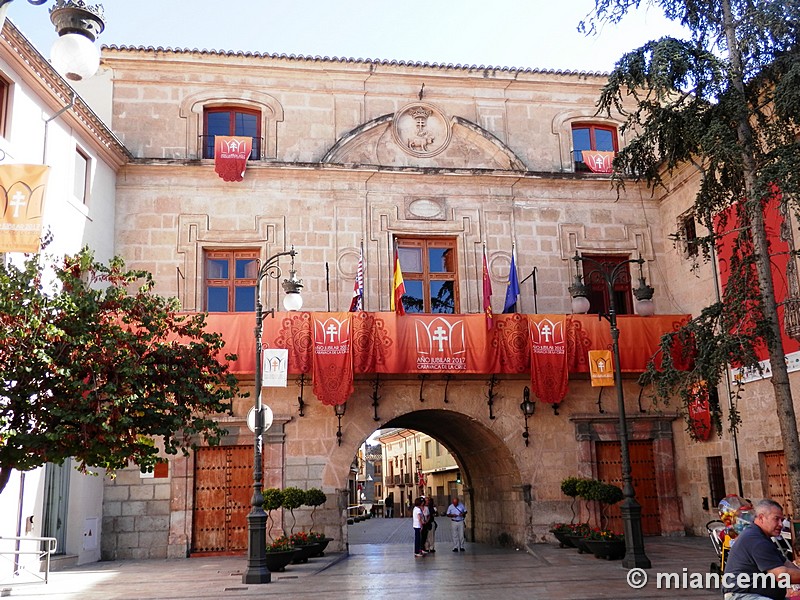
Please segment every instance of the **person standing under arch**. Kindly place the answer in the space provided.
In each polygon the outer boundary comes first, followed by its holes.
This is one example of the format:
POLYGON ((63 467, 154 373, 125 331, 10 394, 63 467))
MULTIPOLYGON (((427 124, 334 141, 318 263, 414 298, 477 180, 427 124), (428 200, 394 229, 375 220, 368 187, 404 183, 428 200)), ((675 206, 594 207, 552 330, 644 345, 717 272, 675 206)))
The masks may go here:
POLYGON ((464 519, 467 511, 464 505, 460 502, 458 496, 452 498, 452 502, 448 507, 446 514, 451 520, 451 531, 454 545, 453 552, 465 552, 464 544, 465 542, 464 531, 464 519))
POLYGON ((422 507, 424 503, 424 499, 420 497, 414 501, 414 507, 412 511, 412 522, 414 530, 414 557, 422 557, 426 554, 422 549, 422 529, 425 523, 425 520, 422 507))

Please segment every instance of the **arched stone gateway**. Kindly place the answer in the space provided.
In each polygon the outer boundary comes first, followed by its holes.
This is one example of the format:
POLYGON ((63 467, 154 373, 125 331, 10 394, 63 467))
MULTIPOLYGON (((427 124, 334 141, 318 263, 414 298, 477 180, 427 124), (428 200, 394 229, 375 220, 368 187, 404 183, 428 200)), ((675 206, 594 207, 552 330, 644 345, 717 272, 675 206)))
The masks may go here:
MULTIPOLYGON (((468 540, 491 544, 525 543, 530 507, 530 486, 525 490, 517 463, 509 449, 497 434, 478 421, 463 414, 448 410, 428 409, 414 411, 397 417, 384 424, 382 428, 398 427, 419 431, 434 437, 454 455, 461 471, 464 493, 464 502, 469 512, 466 521, 468 540)), ((444 530, 445 540, 449 533, 444 530)))

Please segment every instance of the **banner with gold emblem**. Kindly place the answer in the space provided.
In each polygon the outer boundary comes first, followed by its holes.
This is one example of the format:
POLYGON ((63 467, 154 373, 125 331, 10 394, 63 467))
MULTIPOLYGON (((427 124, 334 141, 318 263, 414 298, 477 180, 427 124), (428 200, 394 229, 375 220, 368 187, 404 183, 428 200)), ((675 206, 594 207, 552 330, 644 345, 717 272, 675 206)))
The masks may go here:
POLYGON ((612 354, 610 350, 591 350, 588 352, 591 381, 592 387, 614 386, 614 371, 612 358, 612 354))
POLYGON ((19 252, 34 253, 39 251, 42 227, 42 220, 49 167, 42 165, 18 164, 14 165, 0 165, 0 252, 19 252))

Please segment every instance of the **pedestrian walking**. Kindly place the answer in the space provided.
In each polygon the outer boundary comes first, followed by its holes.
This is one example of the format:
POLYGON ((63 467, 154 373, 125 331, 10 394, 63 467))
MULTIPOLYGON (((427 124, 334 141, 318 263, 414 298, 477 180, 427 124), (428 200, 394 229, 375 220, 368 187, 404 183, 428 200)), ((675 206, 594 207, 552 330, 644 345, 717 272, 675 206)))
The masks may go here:
POLYGON ((426 554, 422 549, 422 529, 424 525, 424 517, 422 507, 424 502, 423 498, 417 498, 414 502, 414 507, 412 511, 412 522, 414 530, 414 557, 422 557, 426 554))
POLYGON ((393 516, 394 500, 393 493, 389 493, 385 500, 385 512, 384 514, 385 518, 392 518, 393 516))
POLYGON ((460 502, 458 497, 454 497, 446 512, 446 516, 450 518, 451 522, 451 531, 454 545, 453 552, 465 552, 464 544, 465 542, 464 533, 464 519, 467 511, 464 505, 460 502))

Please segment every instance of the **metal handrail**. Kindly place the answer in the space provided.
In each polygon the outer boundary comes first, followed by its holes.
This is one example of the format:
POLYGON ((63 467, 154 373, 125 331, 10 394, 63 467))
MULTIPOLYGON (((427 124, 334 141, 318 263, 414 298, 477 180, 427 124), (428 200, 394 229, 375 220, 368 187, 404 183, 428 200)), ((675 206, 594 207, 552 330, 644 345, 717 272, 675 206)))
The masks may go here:
MULTIPOLYGON (((37 581, 22 582, 16 581, 12 583, 37 583, 41 581, 48 584, 50 568, 50 557, 57 551, 57 539, 53 537, 15 536, 0 536, 0 543, 6 541, 15 542, 14 549, 7 551, 0 548, 0 557, 12 562, 14 566, 12 577, 18 577, 23 571, 31 574, 37 581), (42 576, 40 572, 35 572, 20 564, 19 557, 25 555, 37 555, 39 560, 37 562, 41 570, 41 561, 44 560, 45 564, 44 575, 42 576), (22 542, 37 542, 36 549, 21 549, 22 542)), ((5 583, 4 579, 0 584, 5 583)))

